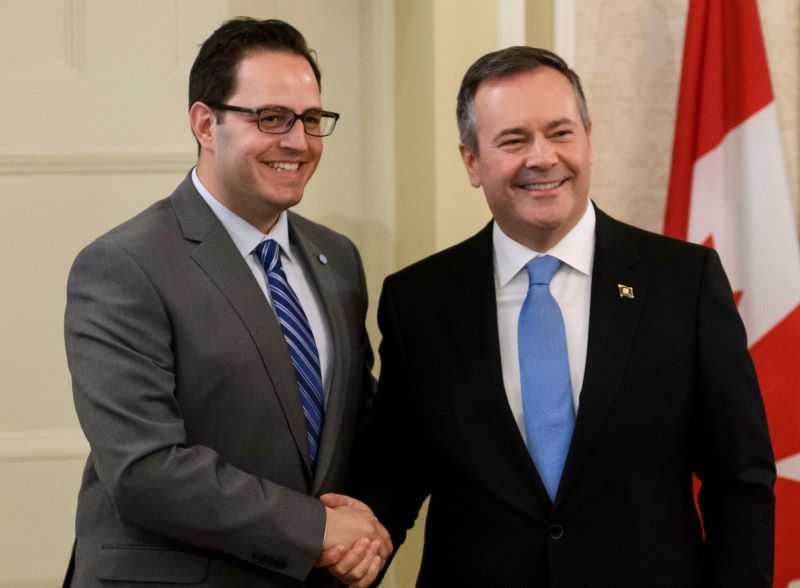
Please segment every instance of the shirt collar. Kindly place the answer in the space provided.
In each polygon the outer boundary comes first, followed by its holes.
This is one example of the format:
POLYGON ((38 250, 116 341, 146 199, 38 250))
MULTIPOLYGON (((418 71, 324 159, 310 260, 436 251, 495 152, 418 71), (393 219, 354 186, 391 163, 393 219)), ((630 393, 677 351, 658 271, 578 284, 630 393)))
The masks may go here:
POLYGON ((283 254, 289 261, 293 261, 289 244, 288 220, 286 210, 280 214, 275 224, 266 235, 258 229, 220 203, 203 184, 194 168, 191 175, 193 183, 195 187, 229 234, 242 257, 246 258, 260 242, 266 239, 274 239, 280 246, 283 254))
POLYGON ((552 255, 579 272, 588 276, 592 273, 594 254, 596 216, 593 205, 589 202, 586 211, 574 228, 552 248, 545 252, 539 252, 532 250, 507 236, 495 221, 493 225, 493 240, 495 273, 499 287, 504 287, 513 279, 530 260, 539 255, 552 255))

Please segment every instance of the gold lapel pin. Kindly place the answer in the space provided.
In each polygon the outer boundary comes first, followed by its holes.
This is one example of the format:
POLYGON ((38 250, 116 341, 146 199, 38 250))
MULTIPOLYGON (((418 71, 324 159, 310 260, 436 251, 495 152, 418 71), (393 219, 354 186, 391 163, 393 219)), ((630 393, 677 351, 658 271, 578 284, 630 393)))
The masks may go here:
POLYGON ((632 287, 622 284, 618 284, 619 294, 621 298, 627 298, 634 299, 634 291, 632 287))

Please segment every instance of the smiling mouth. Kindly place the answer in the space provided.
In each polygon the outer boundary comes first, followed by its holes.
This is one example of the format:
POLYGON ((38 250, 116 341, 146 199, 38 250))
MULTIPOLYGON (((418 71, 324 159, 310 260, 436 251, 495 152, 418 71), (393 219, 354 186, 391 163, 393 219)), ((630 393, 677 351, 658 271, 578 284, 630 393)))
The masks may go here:
POLYGON ((299 167, 299 162, 267 162, 267 165, 272 168, 280 170, 293 171, 297 170, 299 167))
POLYGON ((552 190, 557 188, 563 184, 567 180, 558 180, 560 181, 555 181, 543 183, 533 183, 523 184, 517 185, 522 189, 530 191, 543 191, 552 190))

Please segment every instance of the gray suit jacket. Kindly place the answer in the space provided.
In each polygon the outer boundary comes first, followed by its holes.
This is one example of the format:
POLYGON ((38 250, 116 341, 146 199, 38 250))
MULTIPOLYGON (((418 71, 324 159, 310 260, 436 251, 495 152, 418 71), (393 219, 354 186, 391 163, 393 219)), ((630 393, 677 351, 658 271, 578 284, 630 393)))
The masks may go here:
POLYGON ((295 214, 289 214, 290 237, 309 268, 331 326, 334 349, 334 364, 316 473, 310 469, 305 423, 293 368, 280 327, 259 286, 229 236, 187 177, 171 195, 93 242, 79 254, 70 272, 65 320, 66 348, 77 414, 91 448, 79 493, 73 563, 65 583, 80 587, 105 585, 110 581, 156 586, 189 583, 204 586, 293 586, 326 584, 331 577, 311 571, 321 548, 325 525, 324 506, 312 497, 344 489, 354 430, 372 394, 372 353, 364 327, 367 296, 363 270, 357 250, 347 238, 295 214))

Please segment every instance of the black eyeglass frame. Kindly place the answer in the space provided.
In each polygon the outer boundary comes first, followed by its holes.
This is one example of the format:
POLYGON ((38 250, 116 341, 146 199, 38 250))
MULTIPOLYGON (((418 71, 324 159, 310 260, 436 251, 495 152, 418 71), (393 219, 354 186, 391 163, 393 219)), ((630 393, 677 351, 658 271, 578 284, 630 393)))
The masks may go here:
POLYGON ((310 136, 319 137, 323 137, 330 136, 333 132, 340 117, 340 113, 318 109, 309 109, 301 113, 296 113, 285 107, 273 105, 257 108, 249 108, 219 103, 207 104, 211 108, 217 110, 239 112, 252 114, 257 117, 257 124, 259 131, 269 134, 286 134, 293 128, 296 121, 300 120, 305 133, 310 136), (277 109, 292 115, 284 130, 280 131, 270 131, 264 130, 261 126, 261 113, 267 111, 274 111, 277 109), (333 120, 330 131, 324 134, 311 133, 306 126, 303 118, 310 113, 314 113, 333 120))

